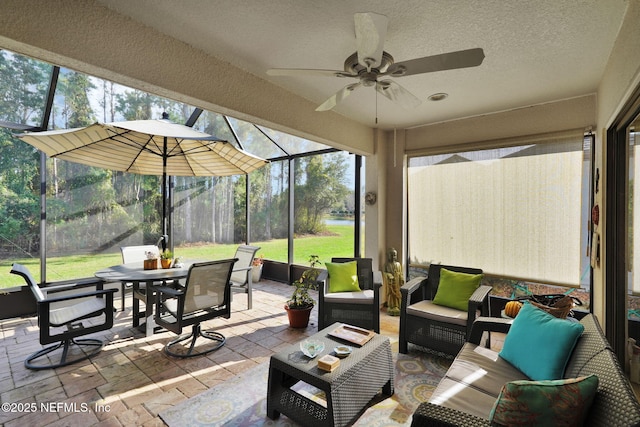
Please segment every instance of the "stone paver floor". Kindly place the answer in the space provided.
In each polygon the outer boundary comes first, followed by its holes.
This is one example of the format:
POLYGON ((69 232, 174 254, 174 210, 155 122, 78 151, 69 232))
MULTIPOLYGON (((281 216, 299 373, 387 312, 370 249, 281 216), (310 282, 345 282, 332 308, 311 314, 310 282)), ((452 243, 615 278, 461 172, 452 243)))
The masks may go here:
MULTIPOLYGON (((313 311, 309 326, 303 330, 289 328, 286 313, 282 307, 292 291, 289 285, 270 281, 263 281, 254 284, 253 309, 247 310, 247 294, 234 294, 231 319, 216 319, 203 323, 203 329, 213 328, 227 337, 226 344, 220 349, 207 355, 188 359, 177 359, 163 354, 163 346, 176 336, 170 332, 159 332, 148 338, 131 324, 131 293, 127 294, 127 309, 116 313, 115 325, 110 331, 92 335, 108 342, 98 355, 88 360, 54 370, 32 371, 24 367, 25 357, 43 347, 39 343, 37 317, 3 320, 0 325, 0 400, 3 405, 0 414, 0 424, 8 427, 19 426, 133 426, 164 426, 157 413, 204 391, 258 364, 268 361, 272 353, 317 331, 317 304, 313 311)), ((398 317, 392 318, 383 313, 381 323, 382 332, 397 339, 398 317)), ((116 301, 115 306, 120 309, 120 301, 116 301)))

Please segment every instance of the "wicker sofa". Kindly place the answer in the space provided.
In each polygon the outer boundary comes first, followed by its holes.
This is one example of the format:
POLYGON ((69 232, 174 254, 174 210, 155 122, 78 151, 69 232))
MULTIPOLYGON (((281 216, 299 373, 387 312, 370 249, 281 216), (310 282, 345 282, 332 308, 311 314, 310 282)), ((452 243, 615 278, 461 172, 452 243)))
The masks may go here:
MULTIPOLYGON (((510 381, 528 379, 525 375, 491 350, 480 346, 484 331, 508 332, 511 320, 507 319, 480 317, 474 324, 469 340, 457 356, 444 378, 440 382, 429 401, 421 404, 413 414, 412 426, 489 426, 489 414, 504 384, 510 381), (481 368, 487 372, 481 380, 473 381, 473 386, 460 380, 460 371, 478 372, 481 368), (452 398, 441 398, 454 388, 458 389, 453 393, 448 393, 452 398)), ((599 380, 598 390, 588 413, 585 424, 589 426, 640 426, 640 406, 629 383, 607 341, 595 317, 589 314, 580 321, 584 326, 584 330, 572 353, 564 373, 564 378, 573 378, 596 373, 599 380)))

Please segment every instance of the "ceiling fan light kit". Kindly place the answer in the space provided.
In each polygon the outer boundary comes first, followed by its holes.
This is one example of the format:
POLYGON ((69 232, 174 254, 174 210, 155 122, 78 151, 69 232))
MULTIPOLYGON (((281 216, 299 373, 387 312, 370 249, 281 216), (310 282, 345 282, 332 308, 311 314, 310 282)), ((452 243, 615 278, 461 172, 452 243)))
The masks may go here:
MULTIPOLYGON (((407 109, 415 108, 421 104, 420 99, 391 79, 379 80, 383 77, 396 78, 425 73, 478 66, 483 62, 485 56, 482 48, 476 48, 423 57, 395 63, 392 55, 383 50, 387 30, 388 20, 386 16, 370 12, 354 14, 356 43, 357 51, 348 57, 344 63, 344 71, 336 70, 288 69, 271 69, 267 71, 268 75, 277 76, 314 75, 358 79, 356 83, 348 84, 317 107, 315 111, 326 111, 332 109, 359 87, 375 87, 376 91, 390 100, 407 109)), ((440 101, 449 96, 445 93, 432 94, 428 99, 432 101, 440 101)))

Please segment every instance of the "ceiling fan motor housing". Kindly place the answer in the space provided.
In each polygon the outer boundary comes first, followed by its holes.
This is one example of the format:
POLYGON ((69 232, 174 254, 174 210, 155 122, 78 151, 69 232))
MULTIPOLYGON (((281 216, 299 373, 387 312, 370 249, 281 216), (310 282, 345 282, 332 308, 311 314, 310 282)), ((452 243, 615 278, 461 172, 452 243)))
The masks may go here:
POLYGON ((389 66, 393 64, 394 62, 393 56, 385 51, 383 51, 381 60, 380 65, 368 71, 366 66, 364 66, 358 62, 358 57, 357 52, 352 54, 345 60, 344 64, 344 68, 345 72, 354 75, 362 75, 363 72, 366 73, 378 75, 378 74, 383 73, 387 70, 389 66))
POLYGON ((392 79, 377 80, 386 76, 392 78, 439 71, 477 66, 481 64, 484 58, 484 51, 480 48, 475 48, 412 59, 395 63, 393 57, 382 48, 387 28, 387 20, 386 16, 371 12, 354 14, 357 52, 349 56, 344 63, 344 71, 334 70, 282 69, 267 70, 269 75, 316 75, 358 79, 357 83, 348 84, 317 107, 315 111, 328 111, 344 100, 351 93, 360 87, 374 87, 376 91, 392 101, 407 109, 414 108, 420 105, 422 101, 392 79))

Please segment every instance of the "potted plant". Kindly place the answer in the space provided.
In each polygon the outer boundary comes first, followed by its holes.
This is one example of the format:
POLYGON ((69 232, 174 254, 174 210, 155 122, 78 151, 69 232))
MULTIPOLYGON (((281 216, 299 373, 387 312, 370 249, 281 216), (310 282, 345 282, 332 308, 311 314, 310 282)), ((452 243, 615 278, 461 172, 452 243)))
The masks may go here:
POLYGON ((157 269, 157 265, 158 257, 157 253, 150 251, 146 251, 145 254, 146 258, 144 261, 144 270, 150 270, 157 269))
POLYGON ((173 258, 173 252, 168 249, 166 249, 160 254, 161 264, 163 269, 167 269, 171 267, 171 265, 173 258))
POLYGON ((253 258, 252 265, 252 282, 256 282, 260 281, 262 268, 263 268, 264 260, 264 254, 263 256, 262 254, 258 257, 253 258))
POLYGON ((317 280, 321 270, 315 267, 320 263, 318 255, 312 255, 309 257, 310 269, 304 271, 299 279, 293 282, 294 290, 290 299, 286 302, 285 309, 287 312, 290 326, 294 328, 307 328, 311 311, 315 305, 315 301, 309 293, 309 290, 317 288, 317 280))

